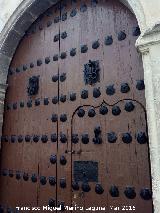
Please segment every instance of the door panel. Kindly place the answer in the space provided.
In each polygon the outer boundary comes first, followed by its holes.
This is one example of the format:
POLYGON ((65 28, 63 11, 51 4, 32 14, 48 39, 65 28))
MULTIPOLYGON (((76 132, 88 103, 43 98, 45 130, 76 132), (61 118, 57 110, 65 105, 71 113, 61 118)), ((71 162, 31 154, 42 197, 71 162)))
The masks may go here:
POLYGON ((87 208, 91 207, 90 211, 104 212, 102 208, 109 212, 117 211, 122 212, 129 210, 139 213, 143 211, 150 213, 152 209, 151 182, 145 102, 142 59, 135 46, 136 40, 140 33, 137 22, 133 14, 123 5, 118 1, 92 0, 67 1, 63 0, 43 13, 26 33, 17 49, 11 64, 8 76, 8 87, 6 97, 2 143, 1 158, 0 195, 0 210, 9 208, 13 209, 17 206, 40 206, 42 211, 42 206, 56 206, 61 205, 65 212, 64 206, 77 206, 77 212, 88 212, 87 208), (28 88, 35 90, 35 94, 28 94, 28 88), (30 79, 35 82, 29 84, 30 79), (39 83, 38 88, 35 83, 39 83))

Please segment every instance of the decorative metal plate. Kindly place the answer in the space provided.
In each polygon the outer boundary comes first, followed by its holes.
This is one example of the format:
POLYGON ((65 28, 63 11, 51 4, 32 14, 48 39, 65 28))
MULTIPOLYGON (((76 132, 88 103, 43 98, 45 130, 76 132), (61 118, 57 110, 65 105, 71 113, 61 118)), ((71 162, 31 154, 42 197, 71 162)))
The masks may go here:
POLYGON ((98 182, 98 162, 90 161, 74 161, 74 179, 77 183, 79 181, 86 182, 84 181, 91 182, 98 182))
POLYGON ((84 71, 83 69, 84 75, 84 80, 85 84, 93 85, 94 84, 98 82, 99 80, 100 82, 100 70, 99 61, 93 61, 89 60, 89 63, 85 64, 84 67, 84 71))

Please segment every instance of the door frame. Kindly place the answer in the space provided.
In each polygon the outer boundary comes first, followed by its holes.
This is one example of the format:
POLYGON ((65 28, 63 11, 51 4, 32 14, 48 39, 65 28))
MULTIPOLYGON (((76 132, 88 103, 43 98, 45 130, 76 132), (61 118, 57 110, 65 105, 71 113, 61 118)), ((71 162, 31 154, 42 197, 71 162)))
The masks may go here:
MULTIPOLYGON (((160 44, 160 25, 154 25, 152 29, 147 29, 145 13, 141 4, 140 0, 120 0, 123 4, 129 8, 136 16, 142 33, 141 34, 136 43, 137 47, 142 54, 143 63, 144 71, 144 80, 146 89, 145 94, 149 136, 149 140, 150 156, 151 166, 152 182, 153 196, 154 212, 159 213, 160 211, 160 168, 160 144, 159 146, 160 135, 159 130, 160 122, 159 115, 160 117, 159 108, 159 88, 160 76, 158 73, 158 68, 160 64, 160 60, 158 60, 157 52, 159 52, 160 44)), ((3 122, 4 105, 5 95, 7 87, 6 82, 10 63, 18 45, 23 36, 25 32, 29 27, 36 19, 41 14, 47 9, 52 6, 58 2, 58 0, 28 0, 22 2, 14 12, 1 32, 0 37, 0 104, 0 131, 2 130, 3 122)))

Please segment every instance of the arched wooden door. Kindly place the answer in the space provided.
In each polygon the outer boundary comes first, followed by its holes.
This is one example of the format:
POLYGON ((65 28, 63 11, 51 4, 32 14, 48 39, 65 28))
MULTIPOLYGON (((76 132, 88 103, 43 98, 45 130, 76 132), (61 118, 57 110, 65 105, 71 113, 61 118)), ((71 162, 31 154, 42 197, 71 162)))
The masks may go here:
POLYGON ((152 213, 151 183, 145 101, 142 60, 140 55, 135 47, 135 42, 140 33, 135 17, 125 6, 115 0, 93 0, 81 1, 71 1, 61 2, 44 13, 30 28, 21 42, 16 52, 10 67, 8 78, 8 88, 6 97, 1 156, 0 197, 1 212, 8 209, 8 213, 17 207, 41 207, 40 212, 43 212, 43 206, 54 206, 61 205, 63 210, 64 206, 77 206, 77 212, 88 211, 86 209, 91 207, 90 211, 107 212, 140 212, 152 213))

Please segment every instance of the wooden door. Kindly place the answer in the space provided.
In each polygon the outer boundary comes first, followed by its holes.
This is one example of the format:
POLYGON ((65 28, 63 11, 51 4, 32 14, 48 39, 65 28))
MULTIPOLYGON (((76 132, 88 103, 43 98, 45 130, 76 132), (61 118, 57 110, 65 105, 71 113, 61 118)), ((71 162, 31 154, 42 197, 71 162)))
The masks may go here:
POLYGON ((10 212, 17 207, 23 207, 19 210, 27 211, 24 207, 39 207, 41 212, 45 211, 48 205, 52 207, 61 205, 62 210, 67 212, 67 206, 74 207, 73 212, 86 212, 90 211, 107 212, 122 212, 127 211, 140 213, 144 211, 148 213, 152 213, 152 198, 147 125, 145 105, 145 91, 142 61, 140 55, 135 47, 135 43, 140 33, 137 22, 133 14, 123 5, 117 1, 109 0, 86 0, 62 1, 42 14, 26 33, 17 50, 11 64, 8 76, 8 86, 6 98, 1 154, 0 199, 0 212, 6 211, 10 212))

